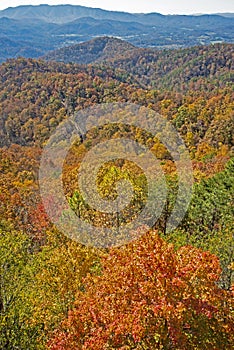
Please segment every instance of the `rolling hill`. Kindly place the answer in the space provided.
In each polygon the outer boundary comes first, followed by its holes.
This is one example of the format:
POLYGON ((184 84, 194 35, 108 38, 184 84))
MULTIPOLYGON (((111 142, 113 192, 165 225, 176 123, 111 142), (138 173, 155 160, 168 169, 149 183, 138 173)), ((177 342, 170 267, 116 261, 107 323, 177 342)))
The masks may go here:
POLYGON ((99 37, 87 42, 59 49, 44 56, 47 61, 51 60, 65 63, 72 62, 81 64, 85 64, 109 61, 110 59, 114 59, 121 56, 123 58, 128 56, 128 53, 137 51, 137 48, 131 44, 125 41, 121 40, 117 38, 105 37, 99 37))
MULTIPOLYGON (((170 89, 177 89, 185 85, 183 89, 190 88, 192 84, 198 83, 199 79, 206 78, 210 82, 209 89, 214 89, 229 82, 231 84, 233 80, 234 58, 232 44, 219 44, 207 46, 202 46, 177 50, 161 50, 138 48, 124 41, 115 38, 105 37, 100 37, 84 43, 60 49, 50 53, 44 57, 47 60, 69 63, 70 62, 82 64, 92 63, 93 64, 104 64, 115 69, 121 69, 132 75, 136 79, 145 86, 170 89)), ((200 90, 203 87, 199 85, 200 90)))
MULTIPOLYGON (((100 37, 91 41, 53 51, 46 59, 12 58, 0 64, 0 277, 0 349, 60 350, 71 349, 174 349, 232 349, 234 340, 233 325, 233 284, 234 280, 233 251, 234 181, 233 44, 203 45, 175 50, 160 50, 140 48, 118 38, 100 37), (98 157, 94 149, 100 145, 107 146, 98 162, 101 166, 95 175, 98 195, 110 202, 120 194, 118 183, 128 181, 133 195, 125 209, 106 213, 92 208, 79 188, 79 171, 90 155, 98 157), (79 226, 71 237, 55 223, 65 220, 69 227, 74 226, 64 201, 60 205, 58 183, 61 187, 61 194, 77 217, 93 227, 89 236, 89 244, 79 239, 79 226), (115 227, 114 242, 123 236, 119 228, 127 224, 130 228, 129 237, 133 242, 109 249, 109 243, 113 242, 105 231, 99 242, 104 249, 96 249, 92 244, 97 229, 115 227), (145 225, 133 231, 130 220, 134 222, 149 204, 152 209, 161 207, 160 213, 149 232, 140 237, 145 225), (167 233, 169 221, 178 204, 184 206, 191 175, 195 179, 187 212, 180 216, 180 209, 174 219, 181 218, 178 228, 167 233), (52 138, 60 150, 45 147, 56 129, 64 121, 61 134, 52 138), (108 105, 118 102, 127 108, 110 110, 119 118, 112 124, 108 105), (188 167, 187 156, 183 157, 183 142, 178 140, 169 124, 184 141, 192 164, 188 167), (110 152, 110 141, 116 144, 121 138, 123 142, 118 154, 110 152), (70 149, 66 153, 67 136, 74 126, 78 126, 70 141, 70 149), (148 203, 152 194, 160 183, 154 203, 148 203), (52 209, 57 222, 45 211, 46 205, 52 209), (141 150, 144 146, 155 159, 149 158, 141 150), (132 103, 139 107, 140 115, 131 108, 132 103), (53 169, 51 176, 47 177, 47 165, 53 169), (149 121, 155 129, 155 134, 148 129, 149 121), (42 198, 44 184, 49 184, 42 198), (88 112, 84 121, 82 110, 88 112)), ((39 18, 30 32, 27 20, 3 17, 2 23, 4 31, 0 37, 1 55, 42 55, 51 47, 61 47, 74 37, 55 33, 68 24, 48 23, 39 18)), ((91 24, 122 23, 126 21, 92 19, 91 24)), ((91 193, 90 178, 93 168, 90 164, 85 185, 91 193)), ((88 25, 88 20, 76 19, 74 25, 88 25)))

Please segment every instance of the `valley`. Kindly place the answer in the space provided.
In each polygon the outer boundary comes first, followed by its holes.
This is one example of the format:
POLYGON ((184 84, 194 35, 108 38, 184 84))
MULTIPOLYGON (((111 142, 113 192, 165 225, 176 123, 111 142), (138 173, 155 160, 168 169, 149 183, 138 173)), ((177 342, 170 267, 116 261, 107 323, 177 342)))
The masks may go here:
POLYGON ((20 56, 36 58, 42 56, 49 51, 79 43, 88 41, 96 37, 103 36, 110 36, 120 38, 129 42, 138 47, 153 47, 156 49, 188 47, 199 45, 207 45, 213 43, 233 43, 233 38, 234 16, 220 15, 182 16, 176 15, 171 15, 167 16, 156 13, 146 14, 133 14, 121 12, 107 11, 79 6, 64 5, 56 6, 41 5, 39 6, 21 6, 0 11, 0 42, 2 43, 0 51, 0 62, 8 58, 20 56))
POLYGON ((67 5, 59 6, 40 5, 9 8, 0 13, 0 350, 161 350, 233 350, 234 340, 234 95, 233 14, 181 16, 165 16, 158 14, 134 14, 67 5))

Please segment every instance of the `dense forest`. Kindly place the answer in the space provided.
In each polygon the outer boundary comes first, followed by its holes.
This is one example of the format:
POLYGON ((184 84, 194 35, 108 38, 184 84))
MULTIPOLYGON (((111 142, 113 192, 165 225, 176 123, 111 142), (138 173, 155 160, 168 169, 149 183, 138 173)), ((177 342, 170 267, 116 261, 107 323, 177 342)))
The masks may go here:
POLYGON ((217 44, 210 46, 199 46, 190 48, 175 50, 168 50, 140 49, 133 46, 120 39, 105 37, 103 38, 96 38, 88 42, 63 48, 52 52, 45 56, 45 59, 61 62, 70 63, 70 62, 82 64, 103 64, 106 66, 125 70, 147 88, 162 89, 178 91, 199 90, 213 90, 214 88, 223 87, 233 82, 233 45, 229 44, 217 44))
MULTIPOLYGON (((138 49, 129 44, 123 51, 123 42, 102 39, 103 51, 108 42, 109 48, 95 60, 95 44, 100 48, 100 41, 94 41, 89 49, 92 57, 88 65, 79 63, 75 46, 69 49, 66 62, 26 58, 9 59, 0 66, 0 271, 0 349, 40 350, 169 349, 182 349, 232 350, 234 341, 234 277, 233 246, 234 181, 233 44, 222 44, 177 50, 154 51, 149 49, 138 49), (121 137, 135 140, 148 147, 160 162, 168 189, 166 203, 158 220, 148 232, 120 247, 96 248, 73 241, 57 229, 46 213, 40 194, 39 171, 43 148, 58 125, 80 111, 92 106, 113 102, 132 103, 149 108, 168 120, 181 136, 188 150, 192 162, 194 181, 192 198, 184 219, 171 233, 167 233, 167 221, 175 203, 178 187, 178 173, 172 156, 159 139, 138 128, 119 124, 93 129, 71 149, 64 163, 63 184, 68 203, 77 216, 103 224, 103 218, 85 203, 79 191, 76 176, 85 154, 100 142, 121 137), (111 45, 115 46, 115 55, 108 55, 111 45)), ((144 205, 146 198, 145 176, 129 162, 121 159, 104 165, 97 182, 101 196, 110 200, 116 197, 115 183, 121 179, 130 181, 134 189, 134 197, 131 203, 131 216, 137 215, 144 205)), ((119 225, 132 218, 129 213, 123 212, 117 217, 119 225)), ((53 60, 62 61, 59 51, 54 54, 53 60)), ((110 215, 109 222, 116 219, 110 215)))

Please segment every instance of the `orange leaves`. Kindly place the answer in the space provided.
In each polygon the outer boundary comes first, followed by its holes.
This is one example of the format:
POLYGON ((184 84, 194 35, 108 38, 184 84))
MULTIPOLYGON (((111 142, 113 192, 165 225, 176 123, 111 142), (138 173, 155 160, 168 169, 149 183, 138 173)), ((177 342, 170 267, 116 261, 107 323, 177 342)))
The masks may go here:
POLYGON ((127 246, 117 249, 112 249, 102 262, 103 275, 95 278, 95 283, 90 276, 86 281, 85 292, 78 294, 74 309, 70 311, 69 318, 61 325, 61 329, 49 343, 50 349, 56 350, 60 349, 57 345, 65 335, 69 333, 69 337, 65 341, 63 349, 75 350, 82 349, 96 350, 105 349, 135 347, 153 349, 165 348, 170 344, 179 349, 194 349, 199 341, 205 347, 206 339, 212 339, 213 349, 218 343, 220 339, 213 334, 213 329, 223 336, 229 350, 232 335, 226 331, 233 326, 230 314, 230 305, 229 294, 219 289, 216 284, 220 271, 218 259, 213 255, 191 247, 183 247, 177 252, 169 245, 161 239, 154 232, 127 246), (202 336, 204 330, 208 333, 202 336))
MULTIPOLYGON (((43 325, 42 337, 51 332, 64 316, 69 314, 48 345, 52 350, 153 349, 219 349, 231 349, 234 331, 233 318, 233 287, 230 288, 233 268, 231 244, 233 228, 232 217, 232 180, 233 166, 213 178, 214 174, 223 170, 233 148, 233 102, 231 90, 226 83, 230 66, 223 69, 228 73, 223 82, 217 78, 217 85, 203 77, 197 55, 208 55, 210 48, 184 50, 182 55, 177 52, 176 62, 184 64, 193 58, 199 78, 187 84, 191 69, 187 65, 186 72, 180 69, 169 79, 158 80, 163 71, 167 73, 178 66, 163 51, 155 64, 154 55, 145 57, 143 61, 138 57, 132 57, 138 65, 131 65, 129 59, 118 58, 119 67, 130 69, 133 75, 129 76, 112 68, 68 65, 21 59, 11 61, 1 66, 2 88, 0 95, 0 111, 1 117, 0 146, 8 146, 12 143, 18 143, 0 151, 0 216, 42 243, 50 239, 49 222, 40 200, 37 180, 40 157, 42 150, 34 145, 42 145, 60 122, 82 108, 97 102, 130 101, 151 107, 171 120, 189 145, 194 164, 195 178, 199 184, 183 227, 169 238, 180 245, 187 241, 212 251, 220 256, 225 278, 221 285, 230 292, 218 288, 221 270, 218 259, 213 255, 189 246, 175 250, 154 232, 127 246, 109 251, 102 259, 102 266, 95 262, 98 258, 73 242, 50 242, 35 254, 35 264, 37 270, 27 290, 30 296, 26 298, 35 309, 29 326, 43 325), (148 86, 154 78, 153 86, 160 88, 168 87, 176 92, 140 89, 135 77, 148 86), (192 85, 194 90, 184 96, 177 91, 187 91, 192 85), (219 85, 223 90, 215 91, 219 85), (202 178, 211 178, 205 182, 202 178)), ((161 159, 164 172, 170 176, 172 192, 176 192, 176 169, 169 153, 156 138, 141 131, 117 125, 90 131, 81 145, 74 145, 67 157, 63 175, 65 194, 73 199, 75 204, 80 200, 73 195, 77 185, 78 166, 90 147, 110 137, 117 138, 129 135, 148 147, 161 159)), ((127 175, 128 170, 136 170, 136 204, 134 208, 136 214, 145 197, 137 185, 146 183, 140 170, 125 162, 116 165, 127 175)), ((100 191, 108 195, 114 184, 114 177, 103 169, 100 173, 100 191)), ((224 55, 230 63, 229 46, 221 46, 210 49, 217 64, 224 55)), ((170 196, 159 225, 163 231, 165 226, 164 219, 170 211, 174 196, 170 196)), ((112 225, 112 216, 103 216, 103 222, 112 225)), ((50 196, 47 200, 53 208, 54 197, 50 196)), ((55 212, 59 219, 63 208, 55 212)), ((96 223, 100 224, 100 218, 95 216, 96 223)), ((141 235, 133 233, 133 238, 141 235)))

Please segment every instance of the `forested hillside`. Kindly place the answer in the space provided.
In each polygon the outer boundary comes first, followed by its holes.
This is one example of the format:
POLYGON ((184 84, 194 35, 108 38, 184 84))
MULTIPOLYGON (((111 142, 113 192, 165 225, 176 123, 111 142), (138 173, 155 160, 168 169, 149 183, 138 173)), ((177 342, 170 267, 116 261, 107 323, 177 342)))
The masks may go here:
POLYGON ((141 53, 143 52, 131 44, 125 41, 116 38, 110 37, 99 37, 87 42, 63 48, 55 51, 48 54, 44 57, 47 61, 51 61, 51 60, 60 62, 69 63, 74 62, 72 63, 87 64, 91 63, 104 62, 113 59, 114 61, 122 59, 127 61, 132 55, 137 53, 137 52, 141 53))
MULTIPOLYGON (((48 57, 66 63, 22 58, 10 59, 0 65, 0 325, 0 349, 40 350, 169 349, 183 349, 232 350, 234 341, 234 304, 233 300, 234 266, 233 258, 234 170, 233 57, 233 45, 217 45, 162 52, 140 49, 116 39, 101 38, 85 44, 58 51, 48 57), (173 156, 160 141, 159 135, 153 136, 140 128, 119 123, 92 129, 87 135, 73 146, 66 158, 63 171, 63 186, 67 201, 76 215, 99 224, 104 222, 102 215, 88 206, 82 197, 77 182, 77 174, 84 156, 97 144, 112 139, 129 138, 147 147, 157 158, 166 180, 168 191, 165 205, 156 223, 143 236, 136 232, 138 238, 123 246, 103 249, 88 247, 70 239, 56 228, 46 213, 40 194, 39 170, 43 149, 52 133, 60 123, 85 108, 111 102, 127 102, 150 108, 168 120, 182 137, 189 152, 194 176, 193 194, 186 216, 171 233, 167 233, 167 220, 173 210, 178 190, 178 173, 173 156)), ((97 185, 103 198, 111 200, 116 197, 115 184, 122 179, 132 182, 134 193, 128 214, 124 211, 116 217, 109 215, 104 225, 110 226, 116 219, 119 226, 139 213, 146 201, 146 180, 141 170, 125 159, 105 163, 98 176, 97 185)), ((48 195, 47 200, 53 202, 54 198, 48 195)))
POLYGON ((93 39, 92 41, 72 46, 57 50, 48 54, 44 59, 69 63, 69 62, 85 64, 90 63, 101 63, 111 67, 124 69, 140 82, 147 87, 152 87, 158 89, 164 89, 177 91, 200 90, 207 89, 212 90, 218 87, 223 87, 228 84, 232 84, 234 79, 233 74, 234 63, 233 45, 225 44, 219 44, 208 46, 203 46, 177 50, 166 50, 140 49, 132 46, 125 42, 118 39, 105 37, 93 39))

